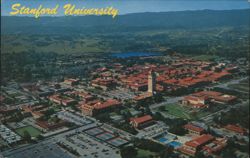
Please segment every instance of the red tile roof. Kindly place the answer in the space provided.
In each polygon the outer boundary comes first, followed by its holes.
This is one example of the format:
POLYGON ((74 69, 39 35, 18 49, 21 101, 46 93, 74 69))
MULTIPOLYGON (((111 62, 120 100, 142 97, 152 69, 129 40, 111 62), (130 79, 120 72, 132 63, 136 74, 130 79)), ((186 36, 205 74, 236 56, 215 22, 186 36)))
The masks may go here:
POLYGON ((222 94, 222 93, 214 91, 199 91, 201 92, 194 93, 193 96, 200 96, 198 97, 205 96, 218 96, 222 94))
POLYGON ((240 127, 240 126, 230 124, 226 126, 225 125, 225 129, 236 132, 242 134, 243 134, 247 131, 245 129, 240 127))
POLYGON ((196 148, 201 145, 203 145, 207 143, 212 140, 214 140, 214 137, 212 135, 206 134, 204 134, 192 140, 185 143, 185 145, 190 146, 196 148))
POLYGON ((114 99, 110 99, 104 102, 103 103, 99 102, 98 103, 94 105, 95 109, 103 109, 108 107, 121 105, 122 104, 118 101, 114 99))
POLYGON ((189 155, 193 155, 191 156, 195 155, 196 151, 192 150, 189 150, 183 147, 180 147, 178 150, 189 155))
POLYGON ((207 97, 202 97, 190 96, 186 96, 185 95, 184 100, 186 100, 199 101, 207 99, 207 97))
POLYGON ((131 118, 130 122, 131 121, 138 123, 138 124, 143 123, 149 121, 151 121, 153 119, 150 115, 146 115, 144 116, 135 118, 131 118))
POLYGON ((147 98, 149 98, 153 96, 153 94, 151 93, 144 93, 139 95, 135 97, 134 96, 134 100, 138 101, 143 100, 147 98))
POLYGON ((184 127, 185 129, 194 131, 199 132, 204 132, 205 130, 203 128, 196 126, 192 124, 188 124, 184 125, 184 127))

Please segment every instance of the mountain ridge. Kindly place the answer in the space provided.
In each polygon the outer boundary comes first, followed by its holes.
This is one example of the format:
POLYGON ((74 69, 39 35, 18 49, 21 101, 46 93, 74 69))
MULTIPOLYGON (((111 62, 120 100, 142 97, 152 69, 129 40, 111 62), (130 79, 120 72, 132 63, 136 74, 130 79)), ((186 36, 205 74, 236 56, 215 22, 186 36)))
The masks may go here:
POLYGON ((249 25, 249 21, 250 9, 240 9, 236 10, 209 10, 187 11, 156 12, 132 13, 120 15, 114 19, 110 17, 106 16, 69 16, 47 17, 40 17, 38 20, 33 17, 13 16, 2 16, 1 30, 3 34, 77 34, 111 32, 122 32, 139 31, 155 29, 189 29, 204 28, 225 26, 229 26, 236 27, 244 25, 249 25))

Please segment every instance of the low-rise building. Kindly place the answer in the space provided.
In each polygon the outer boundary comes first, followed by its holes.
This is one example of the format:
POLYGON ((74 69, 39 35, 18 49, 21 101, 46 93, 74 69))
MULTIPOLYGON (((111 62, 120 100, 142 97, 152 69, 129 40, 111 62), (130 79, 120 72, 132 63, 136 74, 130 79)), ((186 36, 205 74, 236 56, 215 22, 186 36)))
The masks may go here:
POLYGON ((144 93, 134 97, 134 100, 138 102, 139 101, 144 101, 153 97, 153 93, 147 92, 145 93, 144 93))
POLYGON ((227 140, 224 138, 216 138, 211 135, 207 134, 203 134, 203 135, 196 137, 195 138, 191 140, 186 142, 183 146, 178 149, 181 152, 187 155, 191 156, 195 156, 198 152, 202 152, 206 155, 209 155, 217 153, 223 149, 226 145, 227 140))
POLYGON ((98 78, 94 80, 91 82, 91 84, 93 87, 97 87, 102 89, 105 90, 112 89, 116 87, 116 83, 114 79, 110 78, 98 78))
POLYGON ((89 103, 82 105, 82 112, 87 115, 92 116, 94 116, 103 112, 109 112, 113 110, 115 108, 120 106, 122 104, 117 100, 113 99, 109 99, 103 102, 99 101, 97 101, 89 102, 89 103))
POLYGON ((205 129, 202 128, 194 125, 192 124, 186 124, 185 126, 184 124, 184 129, 188 130, 189 133, 192 134, 200 135, 205 133, 206 132, 205 129))
POLYGON ((135 118, 131 118, 130 120, 130 124, 135 128, 138 128, 139 129, 147 127, 154 124, 155 122, 151 116, 150 115, 146 115, 144 116, 135 118))
POLYGON ((183 100, 182 99, 182 104, 185 105, 189 105, 193 107, 194 108, 202 108, 207 107, 206 103, 207 104, 209 100, 207 97, 188 96, 185 96, 183 100))
POLYGON ((53 122, 51 123, 47 121, 41 121, 37 120, 36 122, 36 126, 37 125, 43 129, 45 130, 43 131, 50 131, 58 129, 63 127, 67 124, 66 123, 65 121, 60 121, 56 123, 53 122))
POLYGON ((194 93, 188 96, 183 97, 185 98, 180 102, 185 105, 189 105, 195 108, 199 108, 208 107, 209 102, 210 103, 225 104, 231 104, 236 102, 237 98, 236 96, 229 95, 214 91, 203 91, 195 93, 194 93))
POLYGON ((67 79, 63 82, 66 84, 73 86, 78 84, 80 80, 78 79, 67 79))
POLYGON ((241 135, 245 135, 247 132, 247 130, 237 125, 229 124, 223 128, 225 128, 227 130, 241 135))
POLYGON ((50 100, 58 104, 61 104, 65 106, 71 105, 76 103, 77 102, 73 99, 65 96, 55 95, 53 95, 49 97, 49 101, 50 100))

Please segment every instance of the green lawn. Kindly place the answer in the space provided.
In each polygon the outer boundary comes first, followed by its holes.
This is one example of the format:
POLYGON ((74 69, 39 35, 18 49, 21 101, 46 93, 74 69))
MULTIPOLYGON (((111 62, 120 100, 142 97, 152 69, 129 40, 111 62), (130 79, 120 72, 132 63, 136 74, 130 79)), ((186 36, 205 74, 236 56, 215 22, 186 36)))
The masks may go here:
POLYGON ((23 127, 16 129, 16 131, 19 135, 24 136, 24 131, 27 131, 32 137, 36 137, 41 134, 41 131, 36 128, 35 128, 32 126, 26 126, 24 127, 23 127))
POLYGON ((157 154, 155 153, 147 150, 139 149, 137 150, 137 154, 136 158, 150 158, 151 155, 154 156, 157 154))
POLYGON ((183 107, 177 104, 167 104, 166 106, 165 104, 165 109, 164 111, 160 111, 160 109, 158 109, 160 112, 172 115, 178 117, 186 119, 192 119, 192 118, 187 110, 188 109, 186 109, 183 107))

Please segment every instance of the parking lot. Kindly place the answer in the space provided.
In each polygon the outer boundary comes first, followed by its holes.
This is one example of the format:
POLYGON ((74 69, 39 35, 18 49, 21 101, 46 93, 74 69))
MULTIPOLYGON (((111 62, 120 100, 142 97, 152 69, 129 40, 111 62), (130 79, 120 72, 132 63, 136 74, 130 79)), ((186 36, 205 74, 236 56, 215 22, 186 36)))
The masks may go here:
POLYGON ((14 132, 8 128, 4 125, 0 124, 0 135, 6 143, 11 144, 16 143, 20 141, 21 141, 22 138, 14 132))
POLYGON ((120 156, 118 151, 120 151, 118 149, 109 144, 99 140, 91 137, 87 134, 83 132, 80 133, 71 135, 59 140, 59 142, 68 147, 72 148, 77 151, 80 155, 81 157, 92 158, 98 158, 96 157, 103 158, 111 158, 109 157, 115 158, 119 158, 120 156))
MULTIPOLYGON (((45 140, 36 144, 29 145, 18 149, 14 151, 5 151, 4 154, 5 156, 13 158, 17 158, 24 155, 28 158, 32 157, 36 157, 43 158, 47 157, 58 158, 58 157, 65 158, 71 157, 102 158, 109 158, 111 157, 116 158, 120 158, 119 148, 124 145, 129 143, 131 135, 109 126, 105 124, 101 124, 94 120, 87 117, 82 116, 78 112, 77 114, 66 111, 59 113, 61 118, 71 122, 76 122, 80 126, 75 129, 56 135, 49 137, 45 140)), ((28 124, 28 119, 26 118, 23 122, 25 125, 28 124)), ((30 120, 29 124, 33 124, 35 120, 30 120)))
POLYGON ((26 158, 71 158, 75 157, 75 156, 64 150, 60 148, 60 147, 55 144, 44 144, 40 143, 39 146, 37 146, 33 148, 29 148, 20 152, 15 152, 15 154, 9 155, 8 154, 8 158, 21 158, 19 157, 26 158))
POLYGON ((112 98, 116 98, 124 100, 127 99, 131 99, 135 97, 135 94, 134 93, 127 90, 121 89, 123 90, 116 89, 118 90, 114 90, 105 92, 105 95, 107 95, 112 98))
POLYGON ((83 116, 77 115, 79 114, 74 114, 68 111, 62 111, 57 113, 58 118, 59 118, 66 121, 73 123, 80 126, 89 124, 93 122, 94 121, 92 121, 89 119, 83 116))

